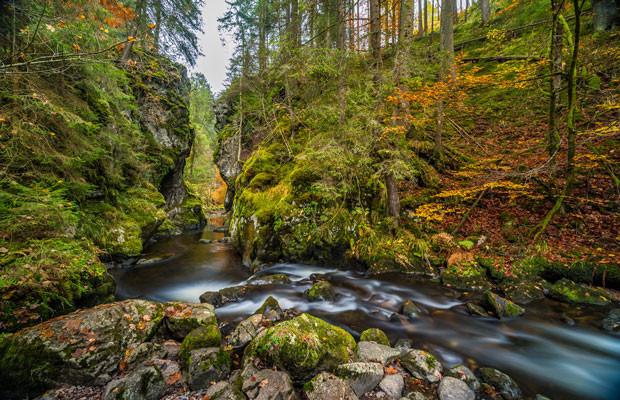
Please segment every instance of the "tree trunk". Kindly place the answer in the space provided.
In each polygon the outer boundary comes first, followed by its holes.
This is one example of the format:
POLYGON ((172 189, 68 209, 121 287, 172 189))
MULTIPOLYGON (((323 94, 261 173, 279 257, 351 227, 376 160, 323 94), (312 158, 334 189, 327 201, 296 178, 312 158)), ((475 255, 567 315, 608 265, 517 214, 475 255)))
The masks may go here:
POLYGON ((418 0, 418 35, 419 37, 423 36, 424 32, 423 25, 423 19, 422 21, 423 15, 423 11, 422 0, 418 0))
MULTIPOLYGON (((456 72, 454 63, 453 22, 454 8, 453 10, 454 0, 442 0, 440 24, 440 80, 452 82, 456 79, 456 72)), ((445 120, 444 109, 444 100, 439 99, 437 109, 437 129, 434 136, 434 155, 438 164, 443 164, 444 152, 442 141, 442 137, 445 129, 444 124, 445 120)))
POLYGON ((489 23, 491 11, 490 8, 490 0, 479 0, 479 2, 482 18, 482 24, 485 25, 489 23))
POLYGON ((393 218, 393 225, 394 229, 397 229, 399 224, 400 210, 400 205, 399 200, 398 189, 393 173, 387 172, 385 177, 385 181, 387 193, 387 197, 388 215, 393 218))
POLYGON ((161 9, 162 7, 161 2, 157 2, 159 3, 155 6, 156 15, 155 13, 155 21, 154 42, 154 46, 157 52, 159 52, 160 48, 161 23, 162 20, 161 15, 162 11, 161 9))
POLYGON ((567 155, 567 184, 570 191, 570 186, 574 179, 574 162, 576 147, 576 136, 575 115, 577 110, 576 87, 576 81, 578 57, 580 38, 581 9, 579 0, 573 0, 574 11, 575 15, 575 24, 573 36, 573 45, 571 61, 569 71, 567 87, 568 95, 568 116, 567 125, 568 131, 567 140, 568 144, 567 155))
MULTIPOLYGON (((145 0, 138 0, 136 4, 136 16, 134 20, 133 27, 133 31, 130 35, 136 38, 143 27, 144 18, 145 10, 145 0)), ((128 61, 131 54, 132 48, 135 42, 132 41, 125 44, 122 55, 120 61, 121 63, 125 63, 128 61)))
POLYGON ((370 22, 370 48, 375 71, 375 79, 378 78, 379 67, 381 63, 381 29, 380 8, 380 4, 379 0, 369 0, 370 22))
POLYGON ((259 45, 258 52, 259 70, 259 74, 261 74, 266 70, 267 62, 267 50, 266 46, 267 26, 266 20, 267 16, 267 11, 266 9, 267 5, 266 0, 260 0, 259 7, 259 45))
POLYGON ((399 46, 404 43, 408 43, 409 39, 411 37, 413 29, 413 18, 414 0, 401 0, 400 20, 399 27, 399 41, 398 39, 399 46))
POLYGON ((619 21, 618 20, 619 15, 618 14, 619 5, 617 0, 592 0, 593 16, 593 24, 596 31, 602 31, 609 30, 615 26, 618 26, 619 21))
POLYGON ((290 36, 292 48, 298 48, 300 45, 300 36, 301 38, 300 30, 301 32, 299 9, 299 0, 291 0, 291 29, 290 36))
POLYGON ((563 26, 560 21, 560 13, 563 0, 551 0, 552 24, 550 54, 550 58, 551 62, 550 67, 550 101, 549 106, 547 148, 550 158, 554 159, 558 151, 560 142, 559 127, 559 117, 558 110, 560 103, 560 96, 562 80, 562 60, 563 26))
POLYGON ((424 22, 423 24, 424 34, 426 35, 428 32, 428 1, 426 0, 424 0, 424 13, 423 18, 424 22))

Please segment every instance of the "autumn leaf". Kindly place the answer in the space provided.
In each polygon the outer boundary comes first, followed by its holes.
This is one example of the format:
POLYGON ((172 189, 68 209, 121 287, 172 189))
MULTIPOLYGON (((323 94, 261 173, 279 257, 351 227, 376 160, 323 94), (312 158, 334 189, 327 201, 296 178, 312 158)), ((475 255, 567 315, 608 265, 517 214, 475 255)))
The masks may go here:
POLYGON ((385 374, 389 375, 393 375, 397 373, 399 371, 394 367, 390 366, 385 368, 385 374))
POLYGON ((72 46, 72 47, 75 52, 79 52, 81 49, 81 48, 77 43, 73 43, 72 46))
POLYGON ((136 37, 132 36, 128 36, 127 41, 129 42, 133 42, 137 41, 136 37))
POLYGON ((173 385, 180 381, 182 377, 181 373, 182 372, 178 371, 169 376, 166 380, 166 384, 169 385, 173 385))
POLYGON ((151 30, 155 28, 156 26, 156 24, 154 23, 149 23, 148 26, 150 30, 151 28, 151 30))

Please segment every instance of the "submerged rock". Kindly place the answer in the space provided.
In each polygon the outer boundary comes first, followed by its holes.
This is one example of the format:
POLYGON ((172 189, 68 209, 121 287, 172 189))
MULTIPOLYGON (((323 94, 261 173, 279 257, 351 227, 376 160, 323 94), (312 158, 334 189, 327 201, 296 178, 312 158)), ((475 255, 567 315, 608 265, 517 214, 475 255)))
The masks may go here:
POLYGON ((360 341, 358 345, 356 353, 356 361, 367 362, 374 362, 386 365, 393 361, 401 355, 401 351, 387 346, 372 342, 360 341))
POLYGON ((413 301, 408 299, 409 300, 405 300, 401 306, 400 313, 408 317, 409 318, 414 319, 418 317, 422 314, 423 314, 423 309, 414 302, 413 301))
POLYGON ((289 372, 292 378, 297 381, 303 381, 321 371, 333 369, 338 365, 349 361, 356 345, 352 336, 344 330, 308 314, 303 314, 290 320, 280 323, 261 332, 246 348, 244 355, 244 362, 247 363, 256 358, 261 359, 267 366, 274 366, 289 372))
POLYGON ((372 390, 379 384, 382 379, 384 372, 382 364, 373 362, 355 362, 341 365, 336 369, 336 374, 347 382, 351 387, 357 396, 360 397, 372 390))
POLYGON ((498 370, 491 368, 480 368, 478 371, 480 378, 482 382, 491 386, 499 393, 504 400, 517 400, 522 397, 522 393, 519 387, 513 379, 506 374, 498 370))
POLYGON ((362 332, 360 337, 360 341, 364 341, 373 342, 386 346, 390 346, 390 342, 388 337, 382 330, 375 328, 371 328, 362 332))
POLYGON ((196 390, 208 388, 213 381, 218 381, 226 378, 230 372, 231 362, 229 354, 217 347, 199 349, 191 351, 188 359, 187 382, 192 390, 196 390))
POLYGON ((358 400, 357 396, 349 384, 344 380, 332 374, 326 372, 322 372, 304 385, 304 392, 308 400, 358 400))
POLYGON ((484 317, 491 317, 491 316, 484 308, 477 304, 475 303, 469 302, 465 305, 470 315, 484 317))
POLYGON ((268 285, 283 284, 287 284, 291 282, 290 278, 285 274, 280 273, 278 274, 273 274, 260 276, 252 280, 252 284, 259 285, 268 285))
POLYGON ((256 372, 242 382, 242 390, 250 400, 292 400, 297 398, 293 386, 292 380, 285 372, 268 369, 264 369, 256 372))
POLYGON ((335 293, 333 288, 331 284, 327 281, 322 280, 315 283, 305 292, 306 298, 310 301, 333 301, 335 297, 335 293))
POLYGON ((516 317, 522 315, 525 311, 522 307, 490 291, 486 291, 484 294, 484 299, 486 307, 493 312, 497 318, 511 318, 516 317))
POLYGON ((438 389, 438 395, 440 400, 474 400, 476 396, 473 390, 464 382, 458 379, 451 377, 446 377, 441 380, 438 389))
POLYGON ((579 304, 606 305, 611 302, 611 297, 605 289, 578 284, 565 278, 550 286, 549 296, 558 300, 570 303, 579 304))
POLYGON ((413 349, 406 352, 401 358, 401 364, 413 377, 424 380, 431 383, 439 382, 442 376, 443 368, 440 362, 431 354, 422 350, 417 350, 413 349))
POLYGON ((159 400, 165 389, 165 383, 163 375, 158 368, 151 366, 139 369, 121 378, 111 381, 105 388, 103 399, 106 400, 159 400))
POLYGON ((603 329, 609 332, 620 332, 620 309, 616 308, 611 310, 605 318, 602 323, 603 329))

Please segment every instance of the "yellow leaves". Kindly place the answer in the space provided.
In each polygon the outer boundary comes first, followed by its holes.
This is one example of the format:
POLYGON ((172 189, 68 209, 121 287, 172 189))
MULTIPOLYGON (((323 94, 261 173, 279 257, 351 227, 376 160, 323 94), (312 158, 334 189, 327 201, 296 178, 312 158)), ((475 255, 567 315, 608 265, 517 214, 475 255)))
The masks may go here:
POLYGON ((81 48, 78 43, 74 43, 72 44, 72 48, 76 53, 79 52, 80 52, 81 48))
POLYGON ((408 213, 410 217, 422 219, 428 222, 442 222, 447 215, 462 212, 462 207, 458 206, 453 206, 440 203, 428 203, 420 206, 413 212, 408 213))
POLYGON ((473 198, 482 191, 487 190, 491 190, 497 192, 505 192, 514 195, 527 193, 529 190, 529 185, 520 184, 505 180, 496 181, 488 182, 480 186, 468 188, 463 188, 444 191, 435 195, 436 198, 460 198, 463 200, 469 200, 473 198))
POLYGON ((80 21, 81 20, 85 20, 86 18, 86 16, 82 14, 82 15, 79 16, 80 21))
POLYGON ((104 26, 100 26, 99 29, 101 31, 105 33, 109 33, 109 29, 105 28, 104 26))
POLYGON ((149 29, 153 30, 157 25, 154 23, 149 23, 148 25, 149 29))
POLYGON ((128 36, 127 39, 128 42, 136 42, 137 40, 137 38, 133 36, 128 36))

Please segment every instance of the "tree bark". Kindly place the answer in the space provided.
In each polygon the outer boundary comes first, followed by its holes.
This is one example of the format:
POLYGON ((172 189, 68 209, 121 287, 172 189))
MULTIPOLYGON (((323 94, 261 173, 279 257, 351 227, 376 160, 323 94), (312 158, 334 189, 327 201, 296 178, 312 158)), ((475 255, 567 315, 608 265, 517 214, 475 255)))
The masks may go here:
POLYGON ((379 0, 369 0, 370 22, 370 48, 375 71, 375 80, 377 80, 379 67, 381 63, 381 29, 380 8, 380 4, 379 0))
POLYGON ((428 1, 426 0, 424 0, 424 9, 423 13, 424 13, 423 19, 424 21, 423 26, 425 36, 428 32, 428 1))
POLYGON ((490 9, 490 0, 479 0, 480 10, 481 8, 482 24, 485 25, 489 23, 491 10, 490 9))
MULTIPOLYGON (((454 62, 453 20, 454 10, 453 8, 454 0, 442 0, 440 27, 440 80, 443 81, 453 82, 456 78, 456 72, 454 62)), ((438 164, 442 164, 444 157, 444 150, 442 141, 442 137, 445 129, 444 100, 440 99, 437 106, 437 127, 434 137, 434 155, 438 164)))
POLYGON ((423 24, 422 17, 423 19, 423 11, 422 0, 418 0, 418 36, 421 37, 422 37, 424 33, 423 24))
POLYGON ((564 0, 551 0, 552 24, 550 54, 550 58, 551 62, 550 67, 550 96, 548 121, 547 146, 548 153, 550 158, 554 159, 558 151, 560 143, 559 124, 559 115, 558 111, 560 104, 560 96, 562 81, 562 55, 563 33, 563 26, 560 21, 560 14, 564 0))
POLYGON ((393 218, 393 225, 394 229, 397 229, 399 224, 400 210, 400 205, 399 201, 398 188, 393 173, 387 172, 385 177, 385 181, 387 193, 387 197, 388 215, 393 218))

